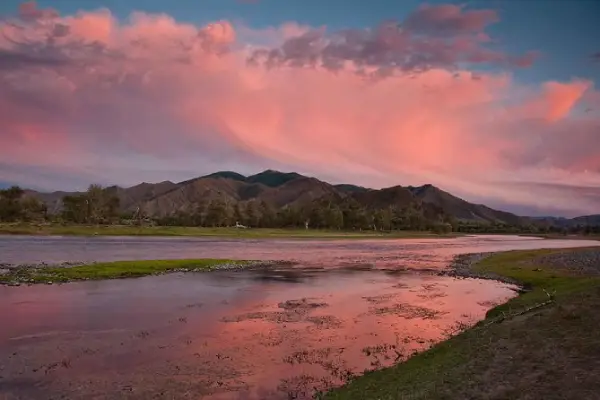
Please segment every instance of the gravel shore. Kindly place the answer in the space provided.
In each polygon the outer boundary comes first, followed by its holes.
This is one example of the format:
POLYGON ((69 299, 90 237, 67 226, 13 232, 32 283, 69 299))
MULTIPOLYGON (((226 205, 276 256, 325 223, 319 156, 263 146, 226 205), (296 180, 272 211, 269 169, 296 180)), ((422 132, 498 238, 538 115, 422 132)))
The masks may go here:
POLYGON ((556 253, 537 257, 531 260, 530 263, 540 265, 544 265, 559 269, 566 270, 576 275, 587 276, 600 276, 600 247, 597 248, 589 249, 584 249, 573 251, 556 253))
MULTIPOLYGON (((562 251, 537 257, 526 262, 535 265, 546 266, 566 270, 576 275, 585 276, 600 276, 600 246, 599 248, 562 251)), ((485 273, 474 271, 473 266, 484 259, 496 254, 496 252, 489 252, 485 253, 472 253, 455 256, 453 260, 447 269, 440 272, 438 275, 462 278, 471 278, 495 280, 511 284, 520 285, 518 281, 492 273, 485 273)))
POLYGON ((520 283, 512 279, 497 274, 491 273, 478 272, 473 269, 473 266, 484 259, 496 254, 496 252, 485 252, 481 253, 471 253, 458 255, 454 257, 448 268, 438 273, 439 276, 449 276, 459 278, 469 278, 494 280, 510 284, 519 285, 520 287, 520 283))
MULTIPOLYGON (((5 264, 0 263, 0 277, 4 275, 10 279, 0 280, 0 284, 12 286, 19 286, 22 284, 32 284, 37 282, 30 273, 38 273, 47 278, 46 284, 58 283, 52 279, 52 274, 49 274, 43 270, 51 269, 64 268, 65 269, 82 266, 90 266, 103 263, 89 262, 66 262, 54 264, 42 263, 33 264, 5 264)), ((161 275, 169 273, 182 272, 201 272, 221 270, 232 270, 255 269, 281 267, 291 265, 296 263, 289 261, 277 260, 255 261, 240 261, 242 260, 223 263, 218 263, 212 266, 208 269, 204 266, 197 268, 173 268, 162 271, 150 273, 147 275, 161 275)), ((63 279, 60 283, 72 281, 63 279)), ((87 278, 73 280, 88 280, 87 278)))

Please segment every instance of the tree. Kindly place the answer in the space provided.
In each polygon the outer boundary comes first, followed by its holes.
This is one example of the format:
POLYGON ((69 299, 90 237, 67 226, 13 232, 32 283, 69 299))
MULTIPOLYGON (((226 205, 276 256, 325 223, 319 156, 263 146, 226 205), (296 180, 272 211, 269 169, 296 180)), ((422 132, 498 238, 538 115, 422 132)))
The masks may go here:
POLYGON ((260 214, 260 227, 274 227, 276 222, 276 213, 274 209, 267 203, 263 200, 260 204, 259 210, 260 214))
POLYGON ((0 220, 10 222, 20 220, 23 216, 23 211, 21 202, 21 198, 25 192, 18 186, 13 186, 8 189, 0 190, 0 220))
POLYGON ((235 204, 233 215, 233 219, 235 220, 236 224, 243 224, 244 222, 244 217, 243 213, 242 208, 239 202, 235 204))
POLYGON ((103 223, 110 223, 119 216, 120 201, 118 197, 111 193, 109 189, 103 188, 99 185, 91 184, 85 193, 78 195, 70 195, 63 197, 63 218, 67 221, 78 223, 92 223, 96 224, 103 223))
POLYGON ((88 222, 88 209, 86 197, 85 195, 68 195, 64 196, 62 200, 63 206, 62 216, 64 220, 77 223, 84 223, 88 222))
POLYGON ((47 209, 46 205, 39 200, 33 197, 29 196, 21 199, 22 218, 26 221, 45 220, 47 217, 47 209))
POLYGON ((213 199, 209 204, 207 209, 205 221, 205 225, 214 227, 227 226, 229 221, 229 218, 225 202, 220 199, 213 199))
POLYGON ((251 227, 258 227, 260 222, 259 210, 258 209, 255 201, 249 201, 246 205, 245 214, 245 218, 244 225, 251 227))
POLYGON ((332 229, 342 229, 344 224, 344 220, 342 211, 336 206, 329 205, 325 211, 325 227, 332 229))

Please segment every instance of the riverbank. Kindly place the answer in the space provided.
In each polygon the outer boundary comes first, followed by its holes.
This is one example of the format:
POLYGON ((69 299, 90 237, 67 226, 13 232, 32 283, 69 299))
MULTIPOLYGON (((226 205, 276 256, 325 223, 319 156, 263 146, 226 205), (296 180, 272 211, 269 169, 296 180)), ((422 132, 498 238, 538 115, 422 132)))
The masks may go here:
POLYGON ((546 239, 569 240, 595 240, 600 241, 600 234, 587 234, 589 235, 581 234, 567 234, 549 233, 547 234, 523 234, 522 236, 538 237, 546 239))
POLYGON ((325 399, 446 399, 450 398, 493 399, 562 399, 566 398, 595 399, 600 391, 600 362, 600 335, 596 332, 600 322, 600 313, 596 312, 600 304, 600 247, 593 248, 538 250, 464 256, 454 264, 451 273, 455 276, 492 278, 496 276, 520 283, 525 290, 521 295, 489 311, 485 320, 456 336, 393 367, 368 373, 325 395, 325 399))
POLYGON ((450 238, 463 235, 459 233, 439 234, 421 231, 396 231, 388 233, 369 231, 345 231, 308 229, 287 229, 253 228, 247 229, 239 228, 214 228, 196 227, 146 226, 142 227, 125 225, 43 225, 19 224, 0 224, 0 235, 47 235, 84 236, 178 236, 201 237, 244 238, 258 239, 271 238, 316 239, 366 239, 383 238, 388 239, 411 238, 450 238))
POLYGON ((284 262, 270 261, 249 261, 214 259, 183 259, 181 260, 157 260, 123 261, 85 264, 77 263, 65 263, 53 265, 40 264, 30 265, 0 265, 0 284, 17 286, 23 284, 43 284, 63 283, 75 281, 96 280, 130 278, 177 272, 200 272, 229 269, 237 269, 264 266, 284 262))

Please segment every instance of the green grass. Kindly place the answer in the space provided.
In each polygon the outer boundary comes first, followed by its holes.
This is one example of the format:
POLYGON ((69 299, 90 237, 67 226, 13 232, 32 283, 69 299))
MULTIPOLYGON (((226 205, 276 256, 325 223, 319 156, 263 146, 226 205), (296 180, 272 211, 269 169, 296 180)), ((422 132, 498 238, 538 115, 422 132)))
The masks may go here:
POLYGON ((600 240, 600 234, 569 234, 565 235, 557 233, 549 233, 545 234, 537 233, 532 233, 530 234, 521 234, 521 236, 533 237, 537 237, 546 239, 569 240, 600 240))
POLYGON ((82 280, 95 280, 129 278, 165 273, 180 270, 209 271, 218 267, 223 264, 234 263, 240 266, 250 263, 249 261, 238 261, 218 259, 183 259, 181 260, 158 260, 124 261, 97 263, 71 267, 42 267, 38 268, 26 267, 14 269, 8 274, 0 275, 0 283, 9 283, 13 282, 26 283, 45 283, 66 282, 82 280))
POLYGON ((532 290, 490 311, 484 321, 456 336, 393 367, 369 373, 325 395, 326 399, 530 399, 590 399, 600 393, 600 336, 597 329, 600 324, 600 278, 577 276, 564 268, 559 269, 545 265, 536 265, 535 257, 566 250, 538 250, 534 251, 516 251, 499 254, 484 260, 475 267, 478 271, 495 273, 521 281, 532 290), (545 290, 555 295, 553 303, 525 314, 500 320, 499 316, 504 312, 509 315, 548 300, 545 290))
POLYGON ((369 231, 348 231, 307 229, 275 229, 265 228, 247 229, 225 228, 187 227, 153 226, 142 227, 121 225, 101 225, 97 226, 81 225, 46 225, 16 224, 0 224, 0 234, 43 235, 104 236, 184 236, 207 237, 242 238, 286 238, 341 239, 390 238, 417 238, 440 237, 454 237, 460 234, 437 235, 429 232, 405 231, 397 231, 390 233, 385 233, 369 231))

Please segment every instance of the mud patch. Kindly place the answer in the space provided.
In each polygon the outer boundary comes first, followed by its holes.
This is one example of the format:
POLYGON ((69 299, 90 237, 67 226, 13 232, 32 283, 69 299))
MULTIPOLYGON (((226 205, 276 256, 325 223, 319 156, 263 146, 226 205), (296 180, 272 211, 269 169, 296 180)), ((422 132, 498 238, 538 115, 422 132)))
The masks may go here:
POLYGON ((400 282, 392 286, 392 288, 397 289, 407 289, 411 286, 405 283, 400 282))
POLYGON ((374 307, 370 309, 370 314, 377 315, 387 315, 392 314, 407 319, 437 319, 448 312, 440 311, 404 303, 398 303, 391 306, 379 307, 374 307))
POLYGON ((375 304, 379 304, 386 303, 390 302, 393 298, 397 296, 397 294, 389 293, 391 294, 385 294, 374 296, 367 296, 361 297, 365 300, 370 303, 375 304))
POLYGON ((284 302, 278 304, 278 307, 286 310, 295 311, 306 311, 311 310, 316 308, 325 307, 329 304, 322 302, 310 302, 308 298, 303 298, 298 300, 288 300, 284 302))
POLYGON ((333 329, 338 328, 342 326, 342 321, 334 316, 330 315, 323 315, 321 316, 311 316, 306 318, 306 321, 315 324, 317 327, 325 329, 333 329))
POLYGON ((247 313, 235 316, 226 316, 221 319, 222 322, 240 322, 248 320, 263 320, 278 323, 288 323, 301 322, 305 321, 315 323, 319 317, 313 317, 311 320, 307 319, 310 312, 316 309, 329 306, 327 303, 321 302, 310 301, 306 298, 295 300, 289 300, 279 303, 277 306, 285 311, 260 311, 247 313))

